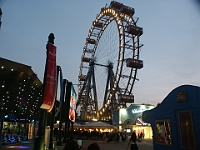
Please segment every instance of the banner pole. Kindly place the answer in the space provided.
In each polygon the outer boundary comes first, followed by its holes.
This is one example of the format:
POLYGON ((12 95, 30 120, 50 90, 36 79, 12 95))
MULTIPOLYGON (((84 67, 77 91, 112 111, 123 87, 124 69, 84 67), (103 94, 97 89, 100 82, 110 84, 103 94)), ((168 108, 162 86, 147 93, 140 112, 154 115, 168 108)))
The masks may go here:
MULTIPOLYGON (((33 150, 43 150, 45 149, 44 140, 45 129, 46 123, 46 116, 47 110, 43 109, 40 109, 39 125, 38 128, 37 135, 34 142, 34 146, 33 150)), ((48 42, 49 43, 54 44, 54 40, 55 38, 53 33, 49 33, 51 34, 48 37, 48 41, 46 46, 47 52, 48 55, 48 42)), ((43 86, 45 85, 46 79, 47 66, 45 65, 45 69, 43 81, 43 86)), ((47 64, 48 58, 48 56, 47 54, 46 64, 47 64)), ((45 86, 43 89, 43 95, 44 97, 44 93, 45 89, 44 90, 45 86)), ((42 105, 42 102, 41 103, 42 105)))
MULTIPOLYGON (((60 113, 59 120, 60 118, 59 123, 58 138, 57 142, 57 146, 62 146, 61 135, 62 137, 62 130, 63 116, 63 107, 60 108, 60 113)), ((63 88, 67 87, 66 86, 67 80, 65 79, 63 79, 63 83, 61 84, 63 84, 63 88)), ((65 103, 64 102, 64 98, 65 92, 61 93, 63 94, 61 100, 61 104, 65 103)))

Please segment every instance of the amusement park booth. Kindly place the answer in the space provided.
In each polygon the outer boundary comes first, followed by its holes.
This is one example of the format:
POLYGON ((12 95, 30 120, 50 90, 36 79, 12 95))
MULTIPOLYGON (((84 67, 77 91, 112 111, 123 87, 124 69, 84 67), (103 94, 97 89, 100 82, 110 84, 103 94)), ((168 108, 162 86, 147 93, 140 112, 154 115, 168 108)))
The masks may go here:
POLYGON ((112 121, 114 126, 118 127, 119 131, 121 132, 125 132, 128 134, 126 135, 131 135, 131 134, 135 129, 135 131, 138 136, 141 132, 142 133, 144 134, 144 138, 148 139, 152 139, 152 130, 150 124, 143 122, 142 117, 142 113, 147 110, 154 108, 154 106, 153 105, 145 104, 133 104, 128 107, 129 108, 124 108, 118 109, 114 111, 113 112, 113 116, 112 121))
POLYGON ((195 86, 191 85, 183 85, 178 87, 171 91, 165 99, 156 107, 154 109, 143 112, 143 120, 151 124, 153 131, 153 140, 154 150, 167 150, 171 149, 178 150, 184 150, 188 149, 193 150, 200 150, 200 127, 199 129, 200 121, 200 113, 199 109, 200 103, 200 87, 195 86))

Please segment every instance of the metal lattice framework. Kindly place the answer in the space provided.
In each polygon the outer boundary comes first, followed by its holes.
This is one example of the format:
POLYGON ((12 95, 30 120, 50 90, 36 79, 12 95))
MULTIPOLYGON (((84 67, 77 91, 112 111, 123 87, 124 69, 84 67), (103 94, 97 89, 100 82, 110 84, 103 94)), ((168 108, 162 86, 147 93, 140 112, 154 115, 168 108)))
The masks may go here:
POLYGON ((143 62, 139 58, 139 53, 142 46, 139 42, 139 36, 143 34, 142 28, 136 26, 138 19, 134 20, 133 16, 134 12, 134 9, 117 2, 112 1, 109 6, 102 8, 100 12, 97 16, 90 29, 83 50, 80 67, 79 76, 78 86, 79 90, 78 95, 78 102, 82 107, 82 119, 87 120, 93 119, 102 120, 111 120, 111 114, 113 110, 122 107, 126 107, 126 101, 120 101, 122 95, 128 97, 128 99, 133 97, 132 91, 134 83, 137 79, 136 74, 137 74, 137 70, 143 67, 143 62))

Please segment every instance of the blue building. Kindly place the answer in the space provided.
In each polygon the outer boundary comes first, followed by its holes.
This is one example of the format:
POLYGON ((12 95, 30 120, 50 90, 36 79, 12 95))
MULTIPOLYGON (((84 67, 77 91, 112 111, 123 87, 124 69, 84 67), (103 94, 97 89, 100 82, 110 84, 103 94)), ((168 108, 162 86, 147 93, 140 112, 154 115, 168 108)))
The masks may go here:
POLYGON ((184 150, 188 149, 193 150, 200 150, 200 127, 199 129, 200 123, 200 87, 189 85, 183 85, 178 87, 171 91, 165 99, 158 106, 151 110, 145 111, 142 116, 143 120, 151 124, 153 132, 153 140, 154 150, 167 150, 171 149, 176 150, 184 150))
POLYGON ((136 134, 144 133, 144 138, 152 139, 152 130, 150 124, 143 122, 142 117, 142 113, 147 110, 154 108, 154 106, 153 105, 143 104, 133 104, 128 107, 129 108, 124 108, 118 109, 114 111, 113 110, 113 114, 112 121, 114 126, 118 127, 119 131, 122 132, 126 131, 129 134, 127 135, 131 134, 131 132, 135 130, 136 132, 136 134))

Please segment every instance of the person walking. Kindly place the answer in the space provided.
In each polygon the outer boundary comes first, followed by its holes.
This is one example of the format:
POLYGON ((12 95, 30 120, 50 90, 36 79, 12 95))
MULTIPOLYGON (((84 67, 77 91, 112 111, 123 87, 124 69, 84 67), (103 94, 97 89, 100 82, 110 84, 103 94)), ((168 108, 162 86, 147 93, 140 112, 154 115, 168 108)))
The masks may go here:
POLYGON ((130 139, 129 140, 126 150, 128 150, 128 149, 130 145, 130 149, 133 150, 138 150, 138 145, 137 147, 136 141, 137 137, 135 132, 135 130, 132 134, 130 139))

